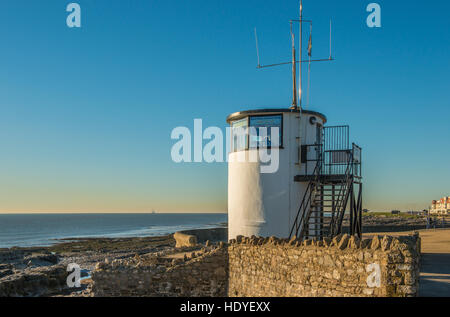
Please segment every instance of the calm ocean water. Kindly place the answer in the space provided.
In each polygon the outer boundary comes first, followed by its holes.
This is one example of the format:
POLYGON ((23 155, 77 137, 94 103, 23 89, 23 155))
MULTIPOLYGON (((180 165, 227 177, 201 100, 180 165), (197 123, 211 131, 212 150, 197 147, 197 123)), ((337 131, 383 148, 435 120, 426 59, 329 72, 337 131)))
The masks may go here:
POLYGON ((13 214, 0 214, 0 248, 8 248, 14 246, 46 246, 56 243, 55 239, 89 237, 130 237, 157 236, 172 233, 180 230, 217 227, 227 221, 227 214, 13 214))

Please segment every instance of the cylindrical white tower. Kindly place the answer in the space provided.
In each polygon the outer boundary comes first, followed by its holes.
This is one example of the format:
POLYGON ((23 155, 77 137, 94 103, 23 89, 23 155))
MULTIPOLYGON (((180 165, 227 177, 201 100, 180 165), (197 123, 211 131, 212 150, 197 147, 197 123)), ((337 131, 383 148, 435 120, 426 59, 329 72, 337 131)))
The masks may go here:
MULTIPOLYGON (((253 235, 263 237, 275 236, 282 238, 288 237, 308 183, 294 181, 294 176, 312 174, 315 167, 314 159, 318 157, 319 148, 313 145, 322 143, 322 129, 327 117, 320 113, 303 109, 300 117, 300 111, 288 109, 267 109, 238 112, 228 116, 227 121, 231 126, 231 150, 228 163, 228 213, 229 239, 233 239, 240 235, 249 237, 253 235), (280 132, 278 165, 274 173, 262 173, 261 167, 269 165, 266 158, 262 159, 258 154, 258 147, 251 139, 253 134, 249 133, 243 136, 234 134, 238 127, 256 128, 267 127, 280 127, 280 132), (301 151, 300 141, 303 147, 301 151)), ((255 137, 257 144, 261 139, 259 135, 255 137)))

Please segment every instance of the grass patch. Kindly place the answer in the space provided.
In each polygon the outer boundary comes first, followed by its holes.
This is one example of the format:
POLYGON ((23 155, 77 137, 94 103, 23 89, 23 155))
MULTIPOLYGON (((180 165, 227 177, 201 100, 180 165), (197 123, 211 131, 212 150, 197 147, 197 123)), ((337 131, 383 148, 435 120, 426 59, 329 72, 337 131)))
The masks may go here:
POLYGON ((369 213, 363 213, 363 216, 366 217, 393 217, 409 219, 417 219, 422 218, 425 216, 415 215, 411 215, 406 213, 394 214, 393 214, 389 212, 371 212, 369 213))

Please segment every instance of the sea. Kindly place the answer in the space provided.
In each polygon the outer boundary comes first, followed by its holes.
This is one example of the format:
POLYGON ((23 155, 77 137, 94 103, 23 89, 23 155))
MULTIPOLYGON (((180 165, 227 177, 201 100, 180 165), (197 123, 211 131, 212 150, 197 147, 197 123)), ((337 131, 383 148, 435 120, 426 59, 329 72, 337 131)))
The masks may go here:
POLYGON ((59 242, 58 239, 79 238, 88 238, 105 237, 109 238, 158 236, 173 233, 181 230, 214 228, 227 225, 227 214, 212 214, 203 213, 191 214, 187 213, 173 214, 154 213, 144 214, 134 214, 124 213, 122 214, 0 214, 0 248, 43 246, 49 246, 59 242))

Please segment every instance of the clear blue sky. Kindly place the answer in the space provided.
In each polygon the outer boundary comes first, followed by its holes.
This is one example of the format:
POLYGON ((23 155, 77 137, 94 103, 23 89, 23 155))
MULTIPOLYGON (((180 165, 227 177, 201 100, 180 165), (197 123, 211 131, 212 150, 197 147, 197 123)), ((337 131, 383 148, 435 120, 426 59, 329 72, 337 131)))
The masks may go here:
MULTIPOLYGON (((0 8, 0 212, 119 212, 172 211, 225 212, 227 196, 227 164, 175 164, 170 159, 171 131, 176 126, 193 126, 193 118, 203 118, 204 126, 226 127, 225 117, 235 111, 265 107, 289 107, 291 98, 290 66, 257 71, 253 29, 258 28, 262 63, 290 60, 289 19, 297 17, 298 1, 140 0, 79 0, 82 10, 82 29, 69 29, 66 25, 66 5, 72 1, 54 0, 2 0, 0 8)), ((450 79, 449 1, 378 1, 382 10, 382 28, 373 30, 366 26, 366 5, 373 1, 304 0, 305 16, 314 19, 313 52, 315 57, 328 57, 328 20, 333 17, 335 63, 313 64, 310 108, 327 114, 330 124, 350 124, 352 137, 364 150, 365 207, 374 210, 426 208, 431 200, 450 194, 450 79)))

